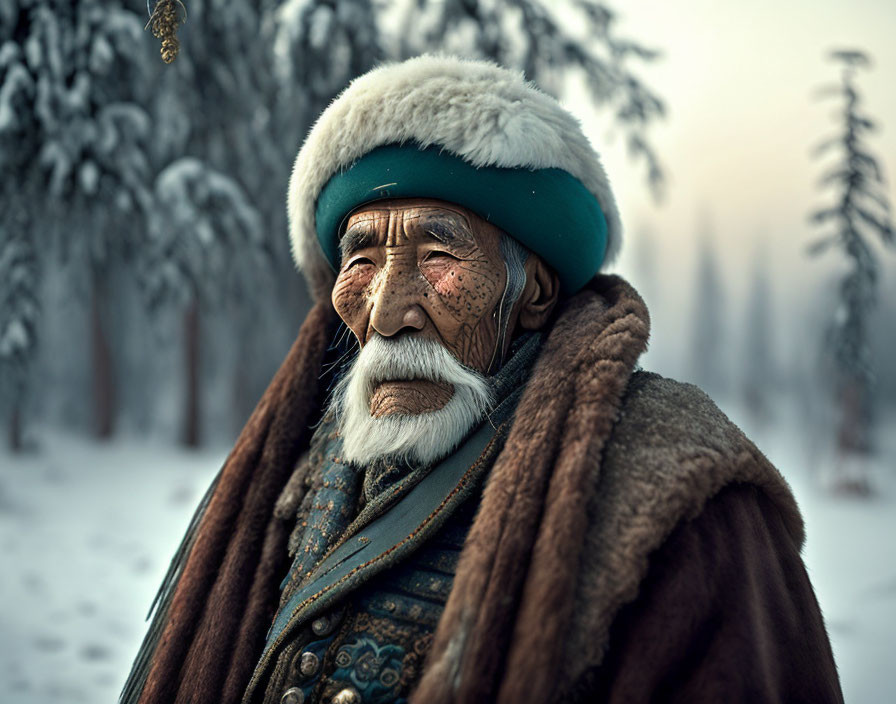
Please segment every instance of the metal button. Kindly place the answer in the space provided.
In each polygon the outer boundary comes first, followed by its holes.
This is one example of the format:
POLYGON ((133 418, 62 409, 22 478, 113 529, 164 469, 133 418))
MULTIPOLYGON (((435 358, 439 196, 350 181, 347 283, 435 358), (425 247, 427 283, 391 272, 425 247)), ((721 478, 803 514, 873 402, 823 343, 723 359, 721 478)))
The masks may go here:
POLYGON ((320 658, 314 653, 307 651, 301 654, 299 668, 300 673, 305 677, 311 677, 316 674, 320 665, 320 658))
POLYGON ((349 687, 338 692, 331 700, 332 704, 360 704, 361 700, 361 697, 358 691, 354 687, 349 687))
POLYGON ((292 687, 285 691, 280 700, 280 704, 303 704, 305 699, 304 692, 299 687, 292 687))
POLYGON ((336 623, 336 619, 331 616, 321 616, 313 621, 311 625, 312 630, 316 635, 321 636, 329 635, 335 627, 336 623))

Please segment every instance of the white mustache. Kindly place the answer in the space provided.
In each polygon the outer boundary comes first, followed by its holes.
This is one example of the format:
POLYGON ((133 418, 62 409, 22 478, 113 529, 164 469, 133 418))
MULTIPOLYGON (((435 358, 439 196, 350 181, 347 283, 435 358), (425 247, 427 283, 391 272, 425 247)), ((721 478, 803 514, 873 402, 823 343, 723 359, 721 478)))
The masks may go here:
POLYGON ((376 334, 361 349, 351 367, 335 388, 332 403, 343 440, 343 456, 347 461, 362 464, 387 456, 425 465, 446 455, 484 415, 493 403, 492 392, 484 375, 465 366, 440 343, 430 338, 406 335, 395 338, 384 338, 376 334), (371 417, 369 403, 374 390, 381 382, 420 379, 452 385, 454 392, 446 405, 438 410, 411 415, 395 414, 378 418, 371 417))
POLYGON ((468 382, 470 375, 485 378, 476 371, 465 366, 442 345, 432 338, 404 335, 397 338, 386 338, 375 334, 360 351, 354 364, 353 371, 365 378, 370 391, 384 381, 414 380, 418 379, 451 384, 468 382))

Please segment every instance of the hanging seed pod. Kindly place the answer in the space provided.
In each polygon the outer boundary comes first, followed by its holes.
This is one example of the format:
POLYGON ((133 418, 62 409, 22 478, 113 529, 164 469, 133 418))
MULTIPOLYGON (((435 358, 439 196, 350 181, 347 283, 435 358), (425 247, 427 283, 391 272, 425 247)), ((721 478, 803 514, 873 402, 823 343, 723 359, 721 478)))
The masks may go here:
MULTIPOLYGON (((183 16, 180 22, 186 22, 186 9, 181 0, 158 0, 144 29, 151 28, 152 34, 157 38, 161 39, 161 56, 163 61, 170 64, 177 56, 179 49, 179 42, 176 35, 178 20, 178 4, 183 11, 183 16)), ((147 7, 149 11, 149 0, 147 0, 147 7)))

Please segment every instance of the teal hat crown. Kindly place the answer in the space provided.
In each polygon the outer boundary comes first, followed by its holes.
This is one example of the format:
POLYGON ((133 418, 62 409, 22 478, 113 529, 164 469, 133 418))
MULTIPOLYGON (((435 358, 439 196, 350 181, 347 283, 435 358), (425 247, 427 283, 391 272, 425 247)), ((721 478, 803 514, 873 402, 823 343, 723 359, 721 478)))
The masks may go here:
POLYGON ((334 271, 340 267, 338 241, 346 217, 359 206, 382 199, 420 197, 440 199, 463 206, 495 225, 543 258, 558 274, 563 289, 568 293, 580 289, 600 267, 606 250, 607 225, 596 198, 572 175, 558 168, 531 169, 472 166, 459 157, 435 146, 421 149, 417 144, 380 146, 364 155, 347 169, 333 176, 323 189, 318 200, 315 217, 317 236, 324 254, 334 271))

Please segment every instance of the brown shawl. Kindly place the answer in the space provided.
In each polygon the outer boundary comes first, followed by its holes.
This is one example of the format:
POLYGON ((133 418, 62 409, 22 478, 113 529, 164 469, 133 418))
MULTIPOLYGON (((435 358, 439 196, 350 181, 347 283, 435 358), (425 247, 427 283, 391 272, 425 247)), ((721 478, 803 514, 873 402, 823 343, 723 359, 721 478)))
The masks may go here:
MULTIPOLYGON (((573 620, 573 610, 594 595, 582 592, 583 551, 593 538, 593 506, 600 487, 613 493, 613 481, 600 483, 601 466, 635 362, 646 346, 649 325, 646 307, 632 288, 619 277, 599 275, 559 309, 520 403, 505 447, 492 469, 420 682, 411 700, 416 703, 550 701, 560 677, 574 677, 601 659, 611 619, 621 605, 634 598, 650 552, 664 539, 682 516, 695 513, 729 478, 706 483, 670 508, 656 530, 641 525, 649 536, 627 529, 638 555, 624 575, 610 575, 607 609, 594 611, 596 629, 584 634, 573 620), (565 646, 573 640, 586 641, 581 662, 570 664, 565 646)), ((241 435, 165 582, 155 620, 122 697, 122 702, 238 702, 251 675, 276 608, 278 583, 285 570, 287 522, 274 518, 274 504, 308 439, 307 423, 321 403, 316 383, 334 318, 326 301, 312 309, 294 346, 241 435)), ((747 472, 776 484, 777 473, 765 462, 758 469, 754 461, 747 472)), ((794 505, 790 523, 799 542, 802 528, 794 505)), ((624 508, 606 519, 624 519, 624 508)), ((785 487, 776 493, 791 503, 785 487)), ((602 552, 609 560, 616 553, 611 549, 602 552)))

